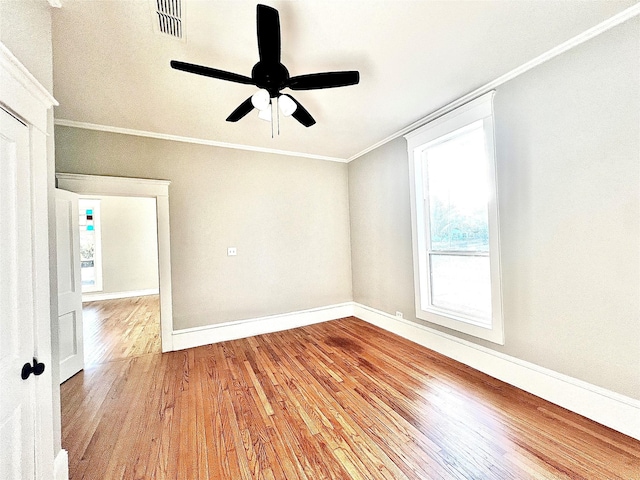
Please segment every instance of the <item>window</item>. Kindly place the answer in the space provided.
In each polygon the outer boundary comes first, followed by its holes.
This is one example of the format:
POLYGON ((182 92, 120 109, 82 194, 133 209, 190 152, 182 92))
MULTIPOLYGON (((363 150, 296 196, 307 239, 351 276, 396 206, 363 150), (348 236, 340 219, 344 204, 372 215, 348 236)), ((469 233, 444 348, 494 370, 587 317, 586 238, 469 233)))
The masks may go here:
POLYGON ((501 297, 496 184, 496 170, 494 146, 492 91, 435 120, 407 135, 411 180, 411 196, 416 304, 416 317, 497 343, 504 343, 501 297))
POLYGON ((80 199, 79 201, 80 254, 81 256, 81 284, 83 293, 102 291, 101 239, 100 220, 100 199, 80 199))

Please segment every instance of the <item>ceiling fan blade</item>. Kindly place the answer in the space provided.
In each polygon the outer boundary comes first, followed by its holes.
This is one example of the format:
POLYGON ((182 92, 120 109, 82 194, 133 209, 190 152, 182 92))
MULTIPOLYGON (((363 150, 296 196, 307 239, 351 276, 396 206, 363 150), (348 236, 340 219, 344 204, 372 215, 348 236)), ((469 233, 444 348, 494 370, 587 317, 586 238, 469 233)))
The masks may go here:
POLYGON ((259 4, 257 7, 257 36, 260 62, 280 64, 281 55, 281 42, 279 14, 277 10, 268 6, 259 4))
POLYGON ((243 102, 227 117, 226 121, 231 122, 236 122, 248 114, 254 108, 252 102, 252 97, 250 97, 243 102))
POLYGON ((359 83, 359 71, 339 71, 337 72, 329 72, 310 74, 291 77, 287 82, 287 86, 293 90, 307 90, 331 88, 354 85, 359 83))
POLYGON ((299 121, 304 127, 309 127, 315 124, 316 122, 315 120, 305 108, 294 98, 292 96, 288 95, 295 103, 297 106, 296 110, 293 112, 292 117, 299 121))
POLYGON ((214 78, 238 83, 254 85, 254 81, 249 77, 221 70, 203 66, 172 60, 170 63, 172 68, 183 71, 214 78))

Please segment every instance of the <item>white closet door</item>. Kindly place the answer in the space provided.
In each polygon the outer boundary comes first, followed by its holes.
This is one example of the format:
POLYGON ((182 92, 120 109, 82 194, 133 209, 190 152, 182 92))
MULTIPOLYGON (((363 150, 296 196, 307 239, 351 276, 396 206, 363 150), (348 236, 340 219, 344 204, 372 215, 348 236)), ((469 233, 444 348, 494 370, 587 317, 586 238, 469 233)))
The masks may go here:
POLYGON ((24 364, 32 365, 34 350, 34 287, 31 221, 32 217, 31 194, 30 150, 29 128, 0 107, 0 361, 0 479, 34 479, 35 422, 34 418, 35 402, 35 380, 32 374, 24 380, 21 374, 24 364))

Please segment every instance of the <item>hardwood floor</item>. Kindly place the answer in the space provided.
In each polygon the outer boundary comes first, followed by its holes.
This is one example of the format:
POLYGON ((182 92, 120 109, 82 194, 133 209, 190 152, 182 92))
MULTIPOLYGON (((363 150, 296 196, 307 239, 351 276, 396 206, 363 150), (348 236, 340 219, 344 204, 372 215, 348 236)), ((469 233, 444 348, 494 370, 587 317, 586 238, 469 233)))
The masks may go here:
POLYGON ((70 479, 289 479, 600 479, 640 479, 640 443, 383 330, 351 317, 301 328, 165 354, 149 354, 92 366, 62 385, 63 448, 69 451, 70 479))
POLYGON ((159 314, 159 295, 146 296, 88 302, 83 304, 84 348, 85 353, 84 357, 86 366, 104 363, 110 361, 148 354, 161 352, 159 314))

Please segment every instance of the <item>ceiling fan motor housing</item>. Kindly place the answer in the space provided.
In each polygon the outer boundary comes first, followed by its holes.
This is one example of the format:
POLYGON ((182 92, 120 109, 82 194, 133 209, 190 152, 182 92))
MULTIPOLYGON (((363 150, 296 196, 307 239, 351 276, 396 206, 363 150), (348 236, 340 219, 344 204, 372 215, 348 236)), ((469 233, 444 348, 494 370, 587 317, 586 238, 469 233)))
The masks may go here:
POLYGON ((273 63, 259 62, 254 65, 251 75, 257 87, 268 90, 271 98, 279 97, 279 91, 287 86, 287 81, 290 77, 288 70, 282 63, 273 63))
MULTIPOLYGON (((259 60, 252 69, 251 77, 209 67, 172 60, 171 67, 179 70, 237 83, 254 85, 269 93, 269 99, 263 98, 261 94, 254 98, 255 94, 244 101, 228 116, 227 121, 236 122, 247 115, 254 108, 258 108, 261 112, 266 111, 267 105, 273 103, 269 100, 281 97, 280 91, 287 87, 293 90, 310 90, 348 86, 359 83, 359 71, 345 71, 316 73, 291 77, 287 69, 281 62, 281 40, 279 15, 277 10, 265 5, 257 4, 257 35, 259 55, 259 60)), ((305 127, 309 127, 317 123, 311 115, 296 99, 289 95, 283 95, 284 110, 305 127)))

